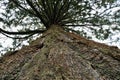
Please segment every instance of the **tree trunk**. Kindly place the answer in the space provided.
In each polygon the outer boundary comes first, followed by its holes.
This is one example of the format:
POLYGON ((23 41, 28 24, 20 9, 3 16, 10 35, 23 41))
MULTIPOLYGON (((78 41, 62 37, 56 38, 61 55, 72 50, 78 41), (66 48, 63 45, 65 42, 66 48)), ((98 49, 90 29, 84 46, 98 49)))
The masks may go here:
POLYGON ((87 40, 73 33, 69 33, 64 31, 61 27, 56 25, 52 25, 49 29, 49 30, 44 33, 43 33, 42 37, 41 37, 34 41, 28 46, 24 46, 21 50, 19 50, 13 54, 13 53, 10 54, 2 57, 1 59, 0 66, 0 80, 119 80, 120 78, 120 50, 114 47, 110 47, 106 45, 94 42, 94 41, 87 40))

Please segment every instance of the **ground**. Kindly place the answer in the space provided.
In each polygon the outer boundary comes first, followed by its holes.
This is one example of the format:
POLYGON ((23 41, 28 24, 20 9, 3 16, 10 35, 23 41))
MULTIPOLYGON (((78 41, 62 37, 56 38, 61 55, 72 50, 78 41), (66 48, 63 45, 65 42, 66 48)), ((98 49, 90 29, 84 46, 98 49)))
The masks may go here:
POLYGON ((44 33, 41 37, 31 42, 29 46, 23 46, 22 49, 13 52, 9 52, 4 55, 4 56, 0 58, 0 80, 120 80, 120 51, 117 47, 111 46, 107 46, 107 45, 88 40, 74 33, 65 32, 60 26, 53 25, 49 30, 44 33))

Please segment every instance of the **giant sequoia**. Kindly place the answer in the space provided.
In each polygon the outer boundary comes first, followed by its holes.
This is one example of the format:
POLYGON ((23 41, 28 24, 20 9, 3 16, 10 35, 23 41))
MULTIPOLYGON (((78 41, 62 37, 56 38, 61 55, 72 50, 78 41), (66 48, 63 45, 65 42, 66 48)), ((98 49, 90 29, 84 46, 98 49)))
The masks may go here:
POLYGON ((3 28, 0 28, 0 33, 15 40, 18 39, 27 39, 31 38, 35 34, 43 34, 40 37, 33 41, 31 41, 29 46, 24 46, 19 50, 11 52, 7 52, 4 56, 0 58, 0 80, 120 80, 120 50, 116 47, 111 47, 104 44, 97 43, 93 41, 83 38, 78 34, 85 35, 84 30, 89 30, 93 31, 97 38, 106 38, 109 36, 111 29, 119 30, 118 24, 119 20, 119 9, 113 14, 108 14, 112 11, 110 10, 119 7, 119 1, 115 0, 58 0, 9 0, 3 1, 5 0, 0 0, 2 6, 3 12, 1 12, 0 21, 4 23, 3 28), (4 28, 12 28, 18 26, 22 29, 17 32, 8 31, 4 28), (112 27, 107 30, 103 29, 102 25, 111 25, 111 23, 116 23, 116 27, 112 27), (79 27, 83 30, 79 31, 73 29, 79 27), (105 35, 100 37, 100 33, 105 35))

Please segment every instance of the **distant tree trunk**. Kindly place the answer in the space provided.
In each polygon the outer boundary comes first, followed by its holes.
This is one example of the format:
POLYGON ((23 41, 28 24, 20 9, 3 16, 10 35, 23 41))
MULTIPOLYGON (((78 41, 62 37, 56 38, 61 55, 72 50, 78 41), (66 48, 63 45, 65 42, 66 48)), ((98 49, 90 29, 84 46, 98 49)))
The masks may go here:
POLYGON ((120 50, 101 44, 88 40, 85 39, 73 33, 69 33, 64 31, 61 26, 53 25, 49 28, 49 30, 44 33, 41 37, 34 41, 26 48, 24 48, 18 51, 16 54, 7 57, 11 60, 11 64, 4 56, 3 59, 3 60, 7 62, 5 63, 1 63, 0 66, 4 66, 7 64, 6 69, 2 68, 4 67, 0 67, 0 79, 3 80, 7 79, 9 80, 13 79, 11 80, 119 80, 120 78, 120 62, 119 60, 120 56, 117 54, 120 54, 120 50), (20 55, 23 57, 17 58, 15 57, 18 56, 20 55), (6 70, 6 72, 9 72, 9 74, 4 72, 6 70), (30 48, 30 49, 28 48, 29 46, 30 48), (117 57, 115 57, 116 54, 117 57), (29 55, 29 60, 28 58, 29 55), (13 74, 15 73, 16 75, 13 74))

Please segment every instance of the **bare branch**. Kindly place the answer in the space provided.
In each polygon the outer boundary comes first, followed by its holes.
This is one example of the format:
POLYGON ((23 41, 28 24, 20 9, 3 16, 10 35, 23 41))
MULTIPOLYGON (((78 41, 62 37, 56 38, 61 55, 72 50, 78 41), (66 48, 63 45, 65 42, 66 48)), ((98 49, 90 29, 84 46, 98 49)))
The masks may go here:
POLYGON ((42 33, 46 31, 47 30, 29 30, 22 32, 14 32, 6 31, 0 28, 0 33, 3 33, 11 35, 26 35, 31 34, 42 33))
POLYGON ((65 26, 76 26, 74 27, 79 26, 100 26, 102 25, 92 24, 80 24, 82 25, 78 24, 79 25, 75 24, 76 25, 72 24, 70 25, 62 25, 65 26))
POLYGON ((19 36, 15 37, 12 37, 4 33, 2 33, 3 35, 9 38, 16 39, 28 39, 30 37, 34 35, 35 34, 31 34, 24 37, 19 37, 21 36, 17 37, 19 36))

